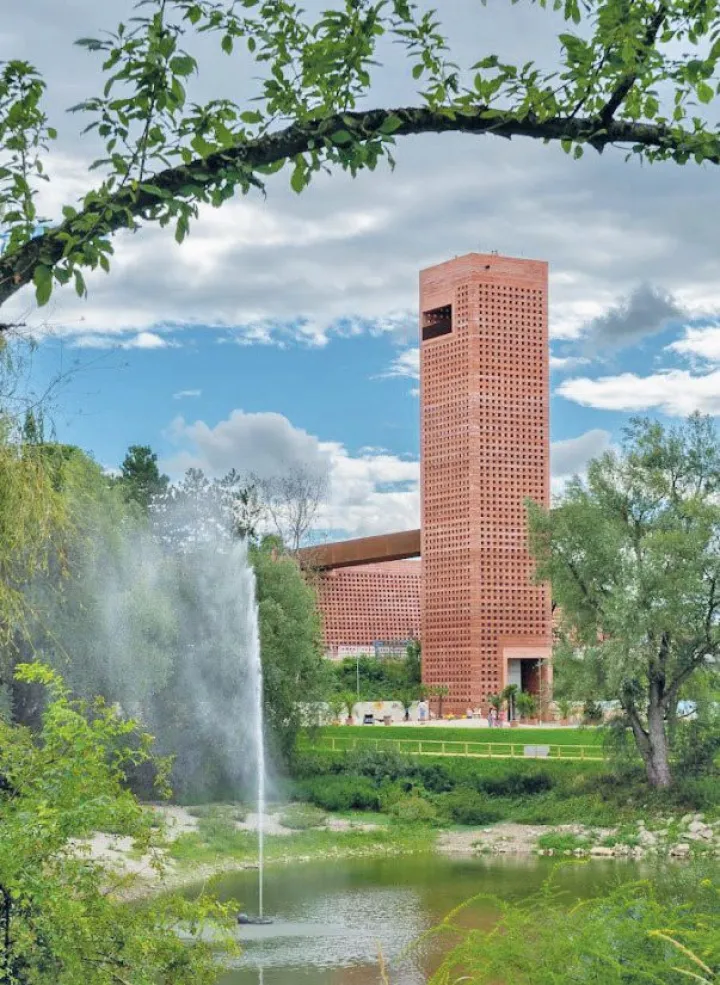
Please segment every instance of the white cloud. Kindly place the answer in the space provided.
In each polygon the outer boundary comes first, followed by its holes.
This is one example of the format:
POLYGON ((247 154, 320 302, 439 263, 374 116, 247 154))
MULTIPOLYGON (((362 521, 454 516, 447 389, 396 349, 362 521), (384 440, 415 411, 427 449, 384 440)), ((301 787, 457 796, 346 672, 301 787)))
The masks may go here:
POLYGON ((198 398, 202 395, 202 390, 198 389, 187 389, 178 391, 173 394, 173 399, 198 398))
POLYGON ((695 411, 711 414, 720 414, 720 370, 702 375, 694 375, 684 370, 669 370, 643 377, 630 372, 596 379, 578 378, 565 381, 558 386, 555 393, 582 405, 604 410, 635 411, 656 410, 672 416, 686 416, 695 411))
POLYGON ((343 530, 350 536, 361 536, 393 530, 411 529, 419 524, 419 463, 396 456, 382 449, 367 448, 353 456, 341 443, 324 441, 295 426, 283 415, 272 413, 247 413, 235 409, 228 418, 211 427, 203 421, 187 422, 180 416, 170 426, 169 435, 180 448, 176 454, 162 462, 162 468, 177 477, 189 467, 198 467, 212 475, 223 475, 233 468, 242 473, 252 472, 267 476, 275 475, 297 464, 329 471, 329 497, 318 523, 322 528, 343 530))
MULTIPOLYGON (((247 413, 236 409, 228 418, 211 427, 204 421, 187 422, 180 416, 172 422, 168 433, 180 448, 175 455, 161 463, 162 469, 177 477, 189 467, 201 468, 210 475, 223 475, 233 468, 242 473, 253 472, 270 477, 296 465, 329 470, 329 496, 317 523, 321 529, 342 531, 346 536, 362 536, 415 528, 420 524, 420 464, 418 460, 397 455, 381 448, 365 447, 354 455, 340 442, 324 441, 295 426, 283 415, 272 413, 247 413)), ((588 461, 609 447, 610 434, 596 428, 577 437, 553 443, 551 447, 551 461, 554 487, 572 474, 583 471, 588 461)))
POLYGON ((684 337, 667 346, 669 350, 686 356, 693 357, 713 363, 720 363, 720 325, 715 324, 703 327, 686 327, 684 337))
POLYGON ((177 454, 164 463, 164 468, 176 475, 191 467, 201 468, 212 475, 222 475, 234 468, 241 473, 254 472, 262 477, 271 476, 300 464, 325 469, 328 457, 317 438, 294 426, 283 415, 276 413, 248 413, 235 409, 229 416, 212 427, 202 420, 189 423, 180 415, 171 422, 168 434, 180 448, 177 454))
POLYGON ((384 375, 388 377, 403 377, 418 380, 420 376, 420 351, 418 347, 413 347, 400 352, 393 361, 390 367, 384 375))
POLYGON ((165 348, 175 344, 160 336, 156 333, 145 331, 122 343, 122 348, 135 348, 148 349, 165 348))
POLYGON ((611 436, 608 431, 601 429, 592 429, 574 438, 559 440, 551 444, 551 487, 554 494, 560 492, 568 480, 574 476, 583 474, 590 460, 599 456, 609 448, 611 443, 611 436))
POLYGON ((572 369, 579 365, 587 364, 590 360, 586 357, 572 356, 563 357, 555 356, 551 354, 549 358, 549 363, 550 369, 559 371, 572 369))
POLYGON ((132 349, 160 349, 177 347, 179 343, 173 341, 154 332, 144 331, 132 336, 90 334, 74 336, 71 343, 78 348, 111 349, 109 348, 132 349))
MULTIPOLYGON (((150 227, 116 236, 112 273, 89 275, 90 299, 77 299, 71 289, 58 290, 50 306, 38 314, 28 290, 3 310, 3 316, 29 315, 41 332, 45 321, 62 334, 90 337, 202 325, 254 344, 299 338, 307 344, 322 344, 336 332, 390 331, 412 343, 416 332, 417 272, 422 267, 470 250, 498 248, 503 253, 547 258, 551 266, 551 333, 557 338, 573 338, 639 283, 659 283, 690 311, 720 308, 715 252, 720 187, 713 170, 662 164, 649 169, 627 162, 619 149, 573 161, 559 149, 529 141, 441 134, 398 140, 396 172, 381 168, 353 179, 348 174, 320 175, 301 196, 288 189, 289 168, 267 181, 268 198, 236 196, 219 210, 204 207, 186 242, 177 248, 169 231, 150 227)), ((54 218, 87 190, 89 160, 97 154, 95 136, 78 137, 84 121, 64 109, 101 90, 98 61, 71 44, 78 35, 113 25, 132 12, 131 0, 98 5, 96 0, 75 0, 70 4, 46 4, 38 27, 35 4, 5 4, 0 58, 28 58, 40 66, 48 82, 47 105, 51 123, 60 129, 59 147, 46 162, 53 181, 41 186, 41 212, 54 218)), ((475 0, 454 0, 438 8, 450 38, 453 58, 468 66, 490 51, 521 64, 531 58, 552 68, 563 18, 533 4, 495 5, 491 15, 475 0)), ((256 92, 252 62, 218 57, 216 37, 189 40, 197 46, 203 71, 190 81, 189 98, 200 101, 256 92)), ((398 46, 385 46, 370 99, 373 104, 414 102, 416 88, 398 46)), ((316 14, 322 0, 308 0, 310 16, 316 14)))

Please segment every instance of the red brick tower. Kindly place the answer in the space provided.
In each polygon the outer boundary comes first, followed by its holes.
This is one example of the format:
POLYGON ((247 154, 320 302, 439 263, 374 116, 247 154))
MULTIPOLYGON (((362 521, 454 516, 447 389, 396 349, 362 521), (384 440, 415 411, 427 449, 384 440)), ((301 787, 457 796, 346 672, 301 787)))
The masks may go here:
POLYGON ((547 303, 547 263, 471 253, 420 272, 422 546, 423 584, 422 637, 424 682, 446 685, 451 689, 445 708, 457 711, 486 705, 487 695, 515 682, 524 690, 537 691, 541 674, 550 675, 551 611, 548 587, 532 585, 532 565, 527 549, 525 500, 529 498, 546 505, 549 500, 549 406, 547 303))

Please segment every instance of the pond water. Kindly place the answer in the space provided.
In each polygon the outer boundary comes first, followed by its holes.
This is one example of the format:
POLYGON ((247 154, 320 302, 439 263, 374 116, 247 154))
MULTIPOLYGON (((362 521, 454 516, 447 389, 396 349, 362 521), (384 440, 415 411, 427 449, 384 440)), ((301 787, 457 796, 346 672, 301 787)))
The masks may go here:
MULTIPOLYGON (((265 912, 274 918, 273 925, 237 928, 244 952, 236 965, 219 980, 220 985, 374 985, 380 981, 378 956, 381 949, 395 985, 423 985, 438 962, 440 942, 436 940, 406 951, 422 932, 436 925, 450 910, 477 894, 490 894, 492 898, 474 903, 463 915, 464 922, 474 927, 491 926, 498 912, 492 900, 518 900, 536 892, 552 873, 556 886, 566 892, 568 901, 590 897, 620 882, 637 877, 638 869, 629 863, 593 861, 589 863, 574 862, 559 866, 551 859, 450 858, 431 854, 396 858, 343 860, 270 869, 265 876, 265 912)), ((215 889, 222 899, 234 898, 250 913, 255 911, 256 873, 241 873, 222 879, 215 889)))

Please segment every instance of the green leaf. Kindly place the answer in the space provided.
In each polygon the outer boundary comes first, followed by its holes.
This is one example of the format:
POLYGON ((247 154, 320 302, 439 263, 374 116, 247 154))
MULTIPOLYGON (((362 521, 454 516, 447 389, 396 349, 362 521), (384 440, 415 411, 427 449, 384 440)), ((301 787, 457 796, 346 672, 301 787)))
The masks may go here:
POLYGON ((413 67, 412 71, 412 75, 415 80, 419 79, 422 74, 424 70, 424 66, 422 64, 418 64, 413 67))
POLYGON ((233 40, 231 35, 227 34, 222 37, 221 46, 222 50, 228 55, 232 53, 233 49, 233 40))
POLYGON ((305 167, 301 164, 297 164, 292 173, 290 181, 292 189, 298 194, 302 192, 308 183, 308 178, 305 167))
POLYGON ((141 190, 158 198, 165 199, 171 198, 172 196, 170 192, 154 184, 141 183, 139 187, 141 190))
POLYGON ((403 126, 403 120, 395 114, 390 114, 383 122, 379 128, 379 132, 385 135, 390 135, 397 131, 401 127, 403 126))
POLYGON ((33 279, 36 289, 35 293, 37 302, 39 306, 45 306, 51 297, 53 284, 52 277, 52 271, 50 267, 40 264, 35 269, 33 275, 33 279))
POLYGON ((331 137, 332 141, 336 144, 344 144, 351 143, 355 139, 351 133, 346 130, 339 130, 332 134, 331 137))
POLYGON ((87 296, 87 291, 83 275, 81 271, 77 269, 73 270, 76 294, 81 298, 87 296))
POLYGON ((240 119, 244 122, 250 124, 256 124, 261 122, 263 118, 262 112, 257 111, 246 111, 240 114, 240 119))
POLYGON ((698 98, 701 103, 706 104, 711 102, 715 94, 713 88, 705 82, 699 82, 696 88, 696 93, 698 98))
POLYGON ((182 76, 187 76, 193 73, 197 67, 195 59, 188 55, 179 55, 171 58, 169 65, 172 72, 177 75, 182 76))

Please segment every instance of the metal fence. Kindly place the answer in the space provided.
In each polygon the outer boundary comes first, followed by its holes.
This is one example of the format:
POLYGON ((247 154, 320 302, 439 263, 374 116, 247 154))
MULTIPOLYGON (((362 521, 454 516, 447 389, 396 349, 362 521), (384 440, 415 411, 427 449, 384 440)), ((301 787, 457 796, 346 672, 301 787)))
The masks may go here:
POLYGON ((339 736, 320 736, 315 741, 303 743, 304 748, 320 751, 343 752, 359 749, 391 750, 408 755, 498 759, 546 759, 576 761, 603 761, 605 757, 602 747, 598 745, 560 744, 534 744, 506 742, 483 742, 452 740, 412 739, 386 738, 382 739, 362 738, 346 738, 339 736))

